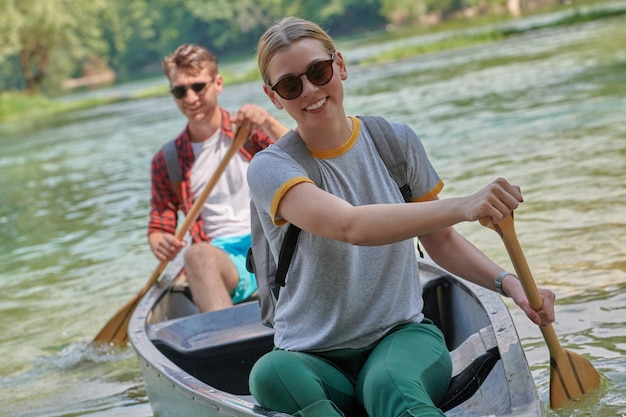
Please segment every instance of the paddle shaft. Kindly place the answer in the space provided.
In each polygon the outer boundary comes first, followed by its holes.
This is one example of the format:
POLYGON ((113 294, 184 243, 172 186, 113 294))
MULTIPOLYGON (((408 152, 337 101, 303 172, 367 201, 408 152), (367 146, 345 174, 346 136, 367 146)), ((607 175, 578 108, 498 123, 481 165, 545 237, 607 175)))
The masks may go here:
MULTIPOLYGON (((150 277, 148 281, 132 299, 131 299, 114 315, 93 340, 94 343, 103 343, 121 345, 126 345, 128 341, 128 325, 131 316, 141 299, 147 292, 157 281, 167 266, 168 261, 161 261, 150 277)), ((177 231, 175 235, 178 240, 182 240, 196 220, 205 202, 232 158, 246 141, 250 133, 250 129, 241 127, 237 131, 232 143, 222 160, 185 217, 184 221, 177 231)))
MULTIPOLYGON (((501 236, 512 263, 522 286, 532 308, 539 311, 542 308, 543 302, 516 234, 514 227, 513 217, 510 215, 504 218, 499 224, 494 227, 501 236)), ((563 353, 562 347, 551 324, 546 326, 539 326, 550 352, 550 356, 554 358, 560 357, 563 353)))

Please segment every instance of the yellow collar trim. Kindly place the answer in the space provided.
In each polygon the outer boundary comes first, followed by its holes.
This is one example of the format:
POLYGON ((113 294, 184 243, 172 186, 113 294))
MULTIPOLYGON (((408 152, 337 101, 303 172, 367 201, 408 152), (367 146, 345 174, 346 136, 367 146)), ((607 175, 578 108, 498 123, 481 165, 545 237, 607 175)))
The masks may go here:
POLYGON ((309 148, 308 149, 311 153, 313 157, 320 159, 328 159, 340 156, 348 152, 351 148, 356 142, 359 136, 360 130, 360 121, 357 117, 349 116, 351 118, 353 126, 351 134, 347 141, 342 145, 336 148, 328 150, 320 150, 309 148))

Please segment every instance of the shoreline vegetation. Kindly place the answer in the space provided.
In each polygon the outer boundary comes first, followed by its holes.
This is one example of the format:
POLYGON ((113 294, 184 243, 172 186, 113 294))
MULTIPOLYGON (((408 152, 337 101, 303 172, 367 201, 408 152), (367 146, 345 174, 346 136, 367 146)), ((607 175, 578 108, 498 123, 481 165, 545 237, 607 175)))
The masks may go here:
MULTIPOLYGON (((590 9, 578 6, 562 7, 538 13, 543 14, 571 10, 553 21, 522 27, 507 24, 520 20, 511 17, 495 16, 457 20, 445 21, 433 26, 424 26, 400 29, 396 31, 372 34, 359 40, 358 44, 370 44, 391 40, 447 32, 451 34, 433 41, 397 47, 368 57, 352 64, 363 65, 399 60, 419 55, 495 42, 536 30, 571 25, 620 16, 626 14, 626 7, 590 9), (469 28, 474 31, 468 33, 469 28)), ((29 95, 21 91, 0 92, 0 123, 51 116, 117 102, 161 96, 167 94, 167 86, 150 87, 125 96, 114 95, 94 97, 69 101, 47 97, 41 94, 29 95)), ((228 71, 222 71, 226 86, 260 79, 256 67, 240 74, 236 74, 228 71)), ((357 40, 337 39, 338 43, 345 42, 356 44, 357 40)))

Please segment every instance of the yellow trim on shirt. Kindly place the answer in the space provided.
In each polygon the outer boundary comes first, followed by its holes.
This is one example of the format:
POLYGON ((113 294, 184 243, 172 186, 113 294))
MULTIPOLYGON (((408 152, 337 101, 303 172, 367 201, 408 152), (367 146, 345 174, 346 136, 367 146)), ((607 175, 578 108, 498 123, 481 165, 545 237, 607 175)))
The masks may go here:
POLYGON ((276 226, 281 226, 287 223, 287 221, 277 216, 277 212, 278 206, 284 195, 294 186, 300 183, 306 182, 313 183, 311 179, 306 177, 300 176, 291 179, 283 184, 276 192, 270 208, 270 216, 276 226))
POLYGON ((442 180, 440 180, 437 184, 432 190, 425 194, 417 198, 412 199, 411 202, 420 202, 436 200, 438 195, 441 191, 443 188, 444 184, 442 180))
POLYGON ((307 148, 314 157, 320 159, 328 159, 340 156, 350 150, 353 145, 355 144, 360 132, 360 121, 357 117, 349 116, 352 120, 353 124, 353 128, 350 136, 346 142, 340 146, 336 148, 328 150, 320 150, 314 149, 307 147, 307 148))

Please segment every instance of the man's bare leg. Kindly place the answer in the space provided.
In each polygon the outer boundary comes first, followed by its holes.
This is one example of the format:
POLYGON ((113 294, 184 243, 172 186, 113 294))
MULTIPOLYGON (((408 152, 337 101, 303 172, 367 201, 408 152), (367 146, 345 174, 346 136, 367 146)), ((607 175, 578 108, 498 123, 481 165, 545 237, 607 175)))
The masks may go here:
POLYGON ((237 269, 225 252, 206 242, 193 243, 186 252, 184 258, 188 281, 194 302, 202 312, 219 310, 233 305, 230 294, 235 290, 239 281, 237 269))

